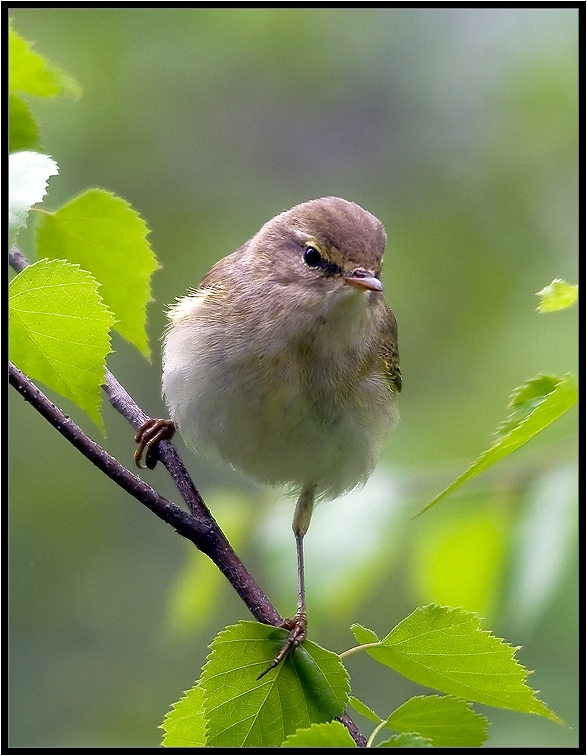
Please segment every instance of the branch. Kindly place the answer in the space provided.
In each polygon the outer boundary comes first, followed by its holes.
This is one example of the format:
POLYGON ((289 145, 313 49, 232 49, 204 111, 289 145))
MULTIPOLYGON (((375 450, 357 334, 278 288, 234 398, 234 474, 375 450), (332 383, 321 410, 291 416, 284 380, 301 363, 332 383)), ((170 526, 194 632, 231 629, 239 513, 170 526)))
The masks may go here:
MULTIPOLYGON (((218 528, 210 512, 192 481, 179 455, 171 441, 165 440, 159 442, 157 455, 159 459, 166 468, 192 514, 207 521, 211 521, 218 528)), ((106 382, 103 388, 114 408, 137 430, 149 418, 134 401, 112 373, 106 370, 106 382)))
POLYGON ((77 449, 97 467, 128 493, 143 504, 161 519, 170 525, 181 535, 192 542, 200 550, 211 558, 230 582, 256 619, 267 624, 278 625, 282 619, 232 549, 224 535, 212 517, 198 517, 188 513, 162 496, 136 475, 127 469, 88 436, 41 392, 30 379, 9 362, 9 382, 27 401, 77 449))
POLYGON ((351 736, 356 742, 358 747, 363 748, 367 747, 367 740, 360 731, 357 726, 345 710, 340 719, 339 717, 335 718, 340 721, 346 728, 351 736))

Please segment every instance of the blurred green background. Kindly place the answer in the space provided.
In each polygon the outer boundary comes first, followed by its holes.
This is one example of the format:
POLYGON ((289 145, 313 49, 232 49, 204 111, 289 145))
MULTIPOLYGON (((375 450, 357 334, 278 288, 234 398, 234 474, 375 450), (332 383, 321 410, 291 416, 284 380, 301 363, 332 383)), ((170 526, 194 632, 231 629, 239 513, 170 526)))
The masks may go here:
MULTIPOLYGON (((576 411, 561 420, 517 453, 418 520, 409 519, 488 445, 514 388, 540 371, 562 374, 577 368, 577 309, 539 316, 535 293, 557 277, 577 282, 577 10, 564 8, 230 9, 14 9, 10 10, 16 31, 83 86, 82 100, 29 100, 47 152, 60 164, 60 175, 50 180, 47 206, 54 209, 90 186, 103 187, 127 199, 145 218, 162 268, 155 276, 149 326, 155 356, 151 366, 117 336, 108 365, 149 414, 161 414, 159 346, 166 305, 198 283, 211 264, 250 238, 267 219, 294 204, 329 193, 356 201, 384 221, 389 240, 384 273, 386 296, 399 321, 404 390, 400 398, 402 420, 366 489, 318 508, 306 542, 310 638, 339 652, 354 644, 349 625, 357 621, 383 634, 418 605, 435 601, 479 612, 488 627, 514 645, 543 701, 571 726, 567 729, 536 717, 479 707, 491 719, 489 747, 551 747, 577 745, 577 644, 576 411)), ((163 715, 199 675, 211 639, 225 625, 250 616, 235 594, 201 555, 93 468, 12 391, 10 413, 11 705, 10 745, 23 748, 146 747, 160 744, 163 715)), ((280 612, 291 615, 295 606, 295 556, 290 524, 293 504, 249 483, 220 464, 183 455, 205 499, 280 612)), ((422 689, 366 658, 349 658, 354 693, 382 716, 422 689)), ((132 430, 105 404, 106 441, 76 407, 58 399, 68 413, 120 460, 132 466, 132 430)), ((178 498, 161 469, 144 476, 166 496, 178 498)), ((34 259, 32 232, 22 234, 22 248, 34 259)))

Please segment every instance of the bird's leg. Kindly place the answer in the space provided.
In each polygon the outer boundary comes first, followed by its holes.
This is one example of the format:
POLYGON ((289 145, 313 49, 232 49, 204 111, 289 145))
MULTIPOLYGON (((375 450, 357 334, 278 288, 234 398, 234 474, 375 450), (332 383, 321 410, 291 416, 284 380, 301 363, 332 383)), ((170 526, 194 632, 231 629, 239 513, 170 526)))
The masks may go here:
POLYGON ((298 499, 292 525, 296 542, 298 573, 298 601, 296 615, 292 618, 285 619, 281 626, 290 631, 281 649, 268 668, 261 673, 257 679, 261 678, 282 661, 290 650, 298 647, 306 639, 307 625, 307 618, 305 602, 305 583, 303 545, 303 539, 309 527, 314 504, 316 485, 305 487, 298 499))
POLYGON ((175 432, 175 425, 172 420, 150 418, 138 430, 135 436, 135 441, 138 445, 134 458, 137 466, 141 469, 145 467, 142 463, 143 453, 145 457, 146 468, 154 469, 157 463, 156 447, 159 441, 163 439, 171 439, 175 432))

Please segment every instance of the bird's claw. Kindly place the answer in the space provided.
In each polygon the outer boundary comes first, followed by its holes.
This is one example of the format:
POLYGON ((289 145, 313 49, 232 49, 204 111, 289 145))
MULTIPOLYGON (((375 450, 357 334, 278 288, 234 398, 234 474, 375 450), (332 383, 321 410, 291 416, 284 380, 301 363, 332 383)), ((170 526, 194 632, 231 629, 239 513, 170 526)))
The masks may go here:
POLYGON ((256 679, 260 679, 281 663, 290 650, 295 650, 305 640, 307 632, 307 616, 305 610, 299 610, 293 618, 288 618, 283 621, 280 626, 290 631, 282 646, 279 652, 269 665, 256 679))
POLYGON ((158 442, 164 439, 171 439, 175 432, 175 426, 172 420, 151 418, 141 425, 135 436, 135 442, 139 445, 134 455, 135 462, 138 468, 143 469, 146 467, 150 469, 154 469, 158 461, 157 452, 157 446, 158 442), (142 464, 144 454, 145 465, 142 464))

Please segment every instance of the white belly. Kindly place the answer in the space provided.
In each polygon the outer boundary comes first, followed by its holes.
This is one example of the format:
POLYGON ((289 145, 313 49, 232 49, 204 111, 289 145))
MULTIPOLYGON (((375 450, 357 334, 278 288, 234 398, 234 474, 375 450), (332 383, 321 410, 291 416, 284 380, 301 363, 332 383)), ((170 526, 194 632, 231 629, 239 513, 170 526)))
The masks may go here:
POLYGON ((297 488, 316 483, 318 494, 334 497, 366 480, 374 467, 384 438, 398 418, 394 398, 382 371, 371 371, 360 380, 350 381, 355 356, 352 347, 343 352, 332 347, 336 343, 327 327, 322 327, 309 349, 275 331, 271 352, 263 348, 268 334, 260 334, 259 343, 241 336, 227 340, 225 327, 195 317, 191 316, 183 321, 178 317, 165 342, 163 391, 171 415, 189 448, 205 453, 212 450, 232 465, 260 482, 297 488))

